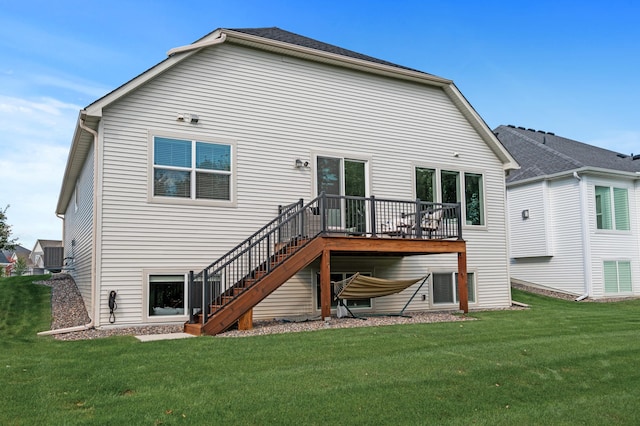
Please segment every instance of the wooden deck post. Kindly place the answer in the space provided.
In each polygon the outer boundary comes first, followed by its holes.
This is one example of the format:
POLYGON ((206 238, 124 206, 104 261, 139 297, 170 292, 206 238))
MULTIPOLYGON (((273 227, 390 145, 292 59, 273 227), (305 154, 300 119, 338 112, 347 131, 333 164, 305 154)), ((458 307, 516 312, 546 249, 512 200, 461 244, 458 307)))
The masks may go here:
POLYGON ((458 253, 458 284, 459 307, 464 313, 468 313, 468 287, 467 266, 466 251, 458 253))
POLYGON ((320 287, 321 309, 321 315, 323 320, 330 320, 331 316, 331 288, 330 255, 330 250, 325 250, 322 251, 320 270, 320 287))
POLYGON ((253 328, 253 309, 249 309, 246 313, 241 316, 238 321, 238 330, 252 330, 253 328))

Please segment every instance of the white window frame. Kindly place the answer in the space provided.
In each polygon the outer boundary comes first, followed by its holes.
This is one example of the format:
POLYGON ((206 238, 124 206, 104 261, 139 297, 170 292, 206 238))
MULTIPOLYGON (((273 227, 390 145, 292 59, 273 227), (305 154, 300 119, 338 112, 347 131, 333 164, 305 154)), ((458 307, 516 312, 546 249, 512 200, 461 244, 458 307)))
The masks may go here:
POLYGON ((143 269, 143 286, 142 317, 144 322, 151 323, 160 323, 183 322, 188 319, 189 298, 188 287, 188 274, 184 273, 184 269, 179 270, 171 269, 143 269), (158 276, 160 275, 168 276, 166 275, 182 276, 184 279, 183 293, 184 291, 184 314, 180 315, 149 315, 149 307, 150 287, 151 283, 150 278, 153 276, 158 276))
MULTIPOLYGON (((445 270, 435 270, 431 272, 430 283, 429 287, 430 301, 431 306, 435 307, 452 306, 459 306, 459 301, 456 296, 457 292, 457 284, 455 278, 459 271, 445 270), (454 297, 454 302, 435 302, 434 280, 436 274, 443 275, 450 275, 451 277, 452 289, 454 297)), ((473 283, 473 294, 468 294, 468 304, 477 305, 477 291, 478 287, 477 274, 476 270, 472 270, 467 272, 467 276, 472 275, 474 280, 473 283)))
POLYGON ((609 296, 628 295, 633 293, 633 273, 632 264, 631 260, 627 259, 605 259, 602 263, 602 291, 605 296, 609 296), (616 280, 617 292, 606 292, 606 283, 605 264, 607 263, 615 263, 617 275, 616 280), (631 290, 620 291, 620 263, 628 264, 630 271, 630 284, 631 290))
POLYGON ((147 179, 148 189, 148 202, 153 203, 190 205, 202 205, 220 207, 237 207, 237 144, 235 140, 219 138, 204 137, 192 134, 184 134, 160 131, 149 131, 148 138, 148 175, 147 179), (171 166, 154 166, 154 149, 156 137, 191 141, 192 145, 191 156, 191 167, 187 168, 171 166), (154 195, 154 168, 158 168, 182 171, 189 171, 191 174, 191 179, 190 198, 163 196, 158 196, 154 195), (230 165, 230 171, 223 171, 219 170, 213 171, 206 169, 197 169, 195 160, 196 154, 196 143, 198 142, 229 146, 231 158, 230 165), (230 175, 229 200, 222 200, 200 199, 196 198, 196 171, 200 172, 230 175))
POLYGON ((617 233, 630 233, 632 224, 630 205, 630 191, 628 187, 620 186, 616 186, 609 184, 599 184, 595 183, 593 189, 593 201, 594 203, 593 208, 595 220, 595 228, 597 232, 601 232, 608 233, 612 232, 617 233), (597 196, 598 198, 597 189, 598 187, 607 188, 609 193, 609 202, 611 218, 611 228, 598 227, 598 205, 597 196), (627 199, 626 214, 629 225, 629 229, 618 229, 618 225, 616 221, 615 195, 614 193, 616 189, 626 191, 627 196, 626 201, 627 199))
POLYGON ((436 193, 434 202, 438 203, 442 203, 442 171, 459 173, 459 182, 458 195, 461 207, 462 223, 463 228, 478 230, 487 230, 487 211, 486 188, 486 175, 483 171, 468 169, 460 169, 455 167, 437 166, 431 164, 419 163, 412 163, 412 187, 413 199, 417 198, 416 168, 435 170, 435 187, 436 193), (482 201, 481 212, 482 224, 478 225, 467 224, 466 211, 466 198, 465 194, 466 180, 466 174, 473 174, 481 176, 481 183, 480 192, 482 195, 482 201))

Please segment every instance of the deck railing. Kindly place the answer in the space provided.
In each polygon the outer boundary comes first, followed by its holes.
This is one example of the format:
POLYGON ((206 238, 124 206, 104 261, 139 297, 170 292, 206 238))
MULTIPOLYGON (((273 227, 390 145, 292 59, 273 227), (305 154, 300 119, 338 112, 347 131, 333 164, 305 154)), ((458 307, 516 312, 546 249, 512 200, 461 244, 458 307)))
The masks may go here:
POLYGON ((227 253, 198 273, 190 272, 189 285, 189 301, 190 323, 195 322, 195 315, 200 312, 203 325, 211 315, 238 296, 241 292, 254 285, 286 259, 292 250, 298 250, 319 234, 362 237, 429 239, 462 239, 462 229, 460 204, 432 203, 419 200, 407 201, 365 197, 338 196, 322 194, 307 204, 301 199, 294 203, 279 207, 277 217, 227 253))

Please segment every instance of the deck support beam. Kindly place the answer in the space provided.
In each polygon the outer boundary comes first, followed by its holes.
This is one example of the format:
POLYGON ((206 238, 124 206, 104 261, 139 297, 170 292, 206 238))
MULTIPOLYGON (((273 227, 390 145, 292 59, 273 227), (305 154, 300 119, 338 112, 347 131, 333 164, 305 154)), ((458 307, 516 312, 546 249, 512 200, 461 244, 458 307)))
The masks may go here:
POLYGON ((468 287, 467 264, 467 260, 466 251, 458 253, 458 284, 459 307, 464 313, 468 313, 468 287))
POLYGON ((320 287, 321 309, 321 315, 323 320, 329 320, 331 317, 331 281, 330 258, 331 253, 330 250, 324 249, 321 256, 320 275, 320 287))

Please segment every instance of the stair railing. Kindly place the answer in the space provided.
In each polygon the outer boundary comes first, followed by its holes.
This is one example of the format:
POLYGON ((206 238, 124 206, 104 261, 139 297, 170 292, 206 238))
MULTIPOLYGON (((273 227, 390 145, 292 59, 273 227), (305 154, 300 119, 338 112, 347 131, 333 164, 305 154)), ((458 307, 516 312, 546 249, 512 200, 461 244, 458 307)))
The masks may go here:
POLYGON ((196 314, 200 313, 202 324, 206 323, 210 316, 232 301, 244 291, 253 286, 280 264, 294 251, 300 249, 319 234, 349 236, 431 239, 462 239, 461 203, 434 203, 417 200, 412 201, 384 199, 373 197, 336 196, 322 193, 305 205, 303 199, 291 204, 279 207, 277 217, 197 274, 189 272, 189 323, 196 323, 196 314))

